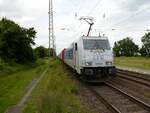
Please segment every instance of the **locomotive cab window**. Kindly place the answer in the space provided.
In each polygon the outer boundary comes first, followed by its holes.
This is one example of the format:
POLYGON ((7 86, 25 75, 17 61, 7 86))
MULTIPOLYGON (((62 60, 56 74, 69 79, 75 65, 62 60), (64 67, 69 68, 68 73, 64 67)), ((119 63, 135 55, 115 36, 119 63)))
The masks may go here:
POLYGON ((110 50, 111 49, 109 44, 108 40, 100 40, 94 39, 96 40, 92 39, 83 39, 83 45, 85 50, 93 50, 97 49, 110 50))

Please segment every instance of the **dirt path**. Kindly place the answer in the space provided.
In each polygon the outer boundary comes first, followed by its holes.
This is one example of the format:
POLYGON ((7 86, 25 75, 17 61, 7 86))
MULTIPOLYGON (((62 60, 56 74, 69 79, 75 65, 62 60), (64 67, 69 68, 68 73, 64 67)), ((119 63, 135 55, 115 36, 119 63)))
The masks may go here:
POLYGON ((22 109, 22 107, 32 93, 33 89, 36 87, 40 80, 41 80, 48 70, 47 68, 40 76, 39 78, 33 80, 29 85, 30 86, 25 94, 18 103, 18 104, 7 109, 5 113, 21 113, 22 109))

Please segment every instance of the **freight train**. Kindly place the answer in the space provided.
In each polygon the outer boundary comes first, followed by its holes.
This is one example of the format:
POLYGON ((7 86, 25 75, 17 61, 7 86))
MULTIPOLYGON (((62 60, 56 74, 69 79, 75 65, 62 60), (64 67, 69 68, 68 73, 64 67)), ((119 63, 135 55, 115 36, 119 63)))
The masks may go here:
POLYGON ((83 80, 91 82, 103 82, 108 80, 114 76, 116 71, 115 68, 115 66, 113 64, 113 53, 110 46, 108 38, 105 36, 81 36, 78 41, 74 42, 67 48, 63 49, 61 53, 58 56, 61 60, 75 71, 80 77, 83 80))
POLYGON ((58 55, 61 60, 70 67, 76 72, 77 72, 77 76, 78 74, 82 80, 89 82, 104 82, 108 80, 114 76, 116 72, 116 69, 114 65, 113 64, 113 53, 108 39, 109 38, 104 35, 102 36, 89 36, 92 29, 93 24, 93 18, 91 17, 81 17, 80 20, 84 20, 90 25, 89 28, 87 35, 85 36, 80 37, 77 41, 73 42, 69 47, 65 49, 58 55))

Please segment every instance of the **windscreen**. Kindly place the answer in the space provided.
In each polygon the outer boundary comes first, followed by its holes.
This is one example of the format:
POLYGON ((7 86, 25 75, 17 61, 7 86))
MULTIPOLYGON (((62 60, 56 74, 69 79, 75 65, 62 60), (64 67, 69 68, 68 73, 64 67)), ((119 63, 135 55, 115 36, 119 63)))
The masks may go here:
POLYGON ((93 50, 97 49, 110 50, 110 46, 108 40, 104 40, 92 39, 83 39, 83 46, 85 50, 93 50))

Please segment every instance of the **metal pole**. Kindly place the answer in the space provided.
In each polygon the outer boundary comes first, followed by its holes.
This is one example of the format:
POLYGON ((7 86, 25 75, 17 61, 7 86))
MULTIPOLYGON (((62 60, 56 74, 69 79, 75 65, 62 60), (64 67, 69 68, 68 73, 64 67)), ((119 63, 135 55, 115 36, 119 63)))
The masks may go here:
POLYGON ((53 18, 53 0, 51 0, 51 5, 50 3, 51 9, 50 8, 51 12, 51 16, 50 14, 51 18, 51 27, 52 39, 53 53, 53 57, 55 57, 55 42, 54 31, 53 18))
POLYGON ((49 62, 50 64, 50 59, 51 55, 54 57, 55 57, 56 49, 55 41, 54 32, 53 19, 53 1, 51 0, 49 0, 49 62), (51 54, 51 53, 52 53, 53 54, 51 54))
POLYGON ((49 13, 48 11, 49 17, 49 29, 48 27, 49 31, 49 49, 48 53, 49 57, 49 67, 50 65, 50 53, 51 49, 50 51, 51 46, 50 41, 51 40, 50 37, 51 39, 50 32, 50 0, 49 1, 49 13))

